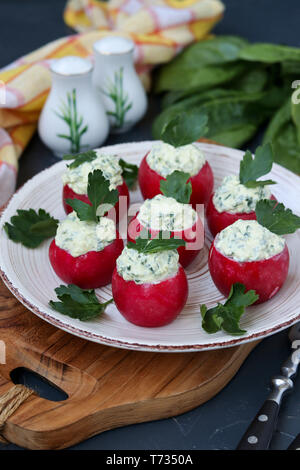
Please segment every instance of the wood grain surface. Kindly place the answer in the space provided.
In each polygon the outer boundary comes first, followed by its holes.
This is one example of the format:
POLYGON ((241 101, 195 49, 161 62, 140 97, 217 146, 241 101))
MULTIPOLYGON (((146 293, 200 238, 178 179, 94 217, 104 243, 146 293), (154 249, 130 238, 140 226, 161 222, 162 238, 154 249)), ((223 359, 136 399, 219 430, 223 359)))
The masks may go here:
POLYGON ((61 449, 77 443, 103 431, 130 424, 174 416, 192 409, 211 398, 229 382, 257 342, 248 343, 242 346, 220 350, 191 353, 164 353, 129 351, 101 345, 84 340, 56 328, 37 317, 20 304, 0 280, 0 340, 4 341, 6 346, 6 364, 0 364, 0 395, 6 392, 13 384, 10 379, 11 371, 19 367, 25 367, 37 373, 67 393, 69 399, 59 402, 53 402, 34 395, 28 398, 8 420, 3 431, 3 436, 9 441, 28 449, 61 449))

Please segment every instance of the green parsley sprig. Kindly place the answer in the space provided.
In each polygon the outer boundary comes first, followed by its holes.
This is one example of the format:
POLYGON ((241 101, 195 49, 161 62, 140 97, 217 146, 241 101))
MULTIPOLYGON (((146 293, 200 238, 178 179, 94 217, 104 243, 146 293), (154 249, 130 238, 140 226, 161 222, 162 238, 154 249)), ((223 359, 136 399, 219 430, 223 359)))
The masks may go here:
POLYGON ((256 150, 254 158, 252 157, 252 153, 247 150, 240 164, 240 168, 239 177, 241 184, 249 188, 253 188, 267 185, 276 184, 273 180, 257 181, 257 178, 263 176, 271 171, 274 159, 273 151, 270 143, 259 147, 256 150))
POLYGON ((178 115, 166 122, 162 128, 160 138, 165 142, 175 147, 178 147, 190 144, 198 140, 206 134, 208 130, 207 124, 208 120, 208 116, 202 112, 195 110, 179 113, 178 115))
POLYGON ((138 174, 138 166, 134 164, 131 164, 120 158, 119 163, 122 169, 122 175, 129 189, 131 189, 134 187, 137 180, 138 174))
POLYGON ((245 286, 239 282, 232 285, 227 301, 223 304, 218 303, 216 307, 209 309, 208 310, 206 305, 201 305, 200 310, 202 317, 202 327, 206 332, 211 334, 223 330, 232 335, 242 335, 247 332, 239 327, 239 323, 246 307, 251 305, 258 300, 259 297, 254 290, 250 290, 245 293, 245 286))
POLYGON ((191 181, 187 182, 190 177, 190 175, 181 171, 175 170, 174 172, 167 176, 166 180, 161 180, 160 184, 160 188, 163 194, 167 197, 171 197, 175 199, 179 202, 184 204, 188 204, 190 202, 190 198, 192 193, 192 186, 191 181))
POLYGON ((96 159, 97 157, 97 153, 93 150, 88 150, 88 151, 80 153, 76 155, 69 154, 63 156, 63 160, 73 160, 73 162, 69 165, 67 165, 69 169, 73 169, 76 168, 82 164, 86 162, 90 162, 96 159))
POLYGON ((286 208, 283 204, 273 200, 265 199, 257 202, 255 211, 257 220, 261 225, 265 227, 272 232, 278 235, 283 235, 293 233, 300 228, 300 217, 294 214, 291 210, 286 208))
POLYGON ((101 304, 96 296, 94 289, 88 289, 84 290, 73 284, 67 285, 69 286, 61 285, 55 289, 56 294, 60 302, 50 301, 49 303, 50 307, 64 315, 84 321, 88 321, 97 317, 103 313, 107 305, 113 302, 113 299, 101 304))
POLYGON ((87 194, 91 204, 86 203, 78 199, 66 199, 66 203, 71 206, 76 213, 79 219, 83 221, 91 221, 98 222, 100 217, 107 211, 107 205, 114 206, 118 200, 119 194, 117 189, 111 190, 109 189, 110 183, 103 175, 102 171, 98 169, 88 174, 88 181, 87 194))
POLYGON ((20 243, 29 248, 36 248, 45 240, 54 236, 55 236, 58 224, 58 220, 54 218, 47 212, 43 209, 39 209, 37 212, 32 209, 27 210, 17 210, 17 215, 11 217, 10 223, 6 222, 4 225, 4 229, 10 239, 16 243, 20 243))
POLYGON ((170 238, 170 232, 164 231, 160 231, 155 237, 151 239, 151 233, 145 228, 140 234, 140 236, 136 238, 135 242, 128 242, 127 247, 135 250, 141 253, 145 254, 163 252, 161 251, 175 250, 181 246, 185 246, 186 242, 181 239, 170 238))

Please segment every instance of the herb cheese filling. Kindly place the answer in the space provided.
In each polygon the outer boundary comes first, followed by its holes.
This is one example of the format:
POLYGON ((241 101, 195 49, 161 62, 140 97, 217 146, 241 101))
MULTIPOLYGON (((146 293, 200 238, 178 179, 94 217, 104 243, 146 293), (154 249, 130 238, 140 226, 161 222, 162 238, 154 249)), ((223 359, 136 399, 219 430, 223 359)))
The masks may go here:
POLYGON ((224 229, 216 236, 215 243, 215 247, 224 255, 240 262, 251 261, 257 261, 270 258, 283 251, 285 244, 285 240, 280 236, 273 233, 261 225, 255 220, 248 221, 239 219, 239 220, 224 229))
POLYGON ((172 277, 177 274, 179 266, 178 262, 179 258, 178 252, 175 250, 164 251, 155 253, 143 253, 131 248, 125 247, 122 253, 117 260, 117 271, 122 278, 127 281, 133 281, 137 284, 150 283, 155 284, 172 277))
POLYGON ((196 175, 201 169, 205 163, 205 158, 201 150, 196 145, 192 144, 182 146, 176 148, 169 144, 162 142, 153 144, 152 148, 146 158, 147 162, 151 169, 152 169, 162 176, 165 177, 177 170, 190 174, 192 176, 196 175))
POLYGON ((243 213, 249 213, 255 210, 256 204, 260 199, 269 199, 271 196, 271 190, 266 186, 262 186, 253 188, 249 188, 242 184, 240 182, 238 177, 234 175, 230 175, 225 177, 221 185, 217 189, 213 197, 213 203, 218 212, 243 213))
POLYGON ((137 219, 145 228, 163 231, 180 231, 191 227, 196 223, 197 217, 197 213, 190 205, 181 203, 172 198, 160 194, 151 199, 147 199, 141 206, 137 219))
POLYGON ((116 239, 116 229, 114 221, 103 216, 98 223, 90 221, 81 221, 77 216, 75 212, 71 212, 58 226, 55 241, 56 245, 65 250, 74 257, 77 257, 91 251, 101 251, 116 239))
POLYGON ((118 161, 117 157, 113 155, 101 154, 97 151, 97 158, 90 162, 85 162, 75 168, 68 168, 62 177, 63 183, 68 185, 74 191, 78 194, 87 194, 88 174, 99 168, 103 172, 103 176, 110 182, 110 190, 116 189, 117 186, 123 184, 122 173, 122 169, 118 161))

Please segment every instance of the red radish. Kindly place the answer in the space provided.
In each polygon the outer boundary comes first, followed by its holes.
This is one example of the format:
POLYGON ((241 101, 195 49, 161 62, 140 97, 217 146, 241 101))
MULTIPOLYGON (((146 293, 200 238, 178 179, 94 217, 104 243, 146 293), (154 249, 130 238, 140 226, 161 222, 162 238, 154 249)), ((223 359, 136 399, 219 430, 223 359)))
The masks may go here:
MULTIPOLYGON (((197 204, 206 204, 208 201, 213 189, 214 179, 212 169, 207 161, 197 174, 189 178, 187 182, 191 181, 192 187, 192 193, 190 201, 194 208, 195 208, 197 204)), ((160 181, 166 179, 155 171, 148 165, 147 158, 148 152, 143 159, 140 166, 138 175, 139 185, 144 199, 151 199, 158 194, 162 194, 160 187, 160 181)))
MULTIPOLYGON (((201 220, 199 215, 195 224, 191 227, 182 231, 171 232, 169 237, 173 238, 176 237, 176 238, 185 240, 187 242, 186 246, 182 246, 178 248, 179 258, 179 262, 184 268, 188 266, 195 258, 203 247, 204 243, 204 228, 201 220), (197 249, 189 249, 188 243, 197 243, 197 249)), ((136 215, 131 221, 128 227, 128 231, 127 236, 128 241, 134 242, 135 240, 145 228, 139 221, 136 213, 136 215)), ((158 230, 150 229, 151 238, 155 238, 159 232, 158 230)))
MULTIPOLYGON (((66 213, 68 214, 73 211, 72 207, 65 202, 66 199, 78 199, 89 204, 90 204, 89 197, 85 194, 78 194, 67 184, 63 186, 63 205, 66 213)), ((124 180, 122 185, 117 186, 116 190, 117 189, 119 193, 119 196, 123 196, 127 197, 127 209, 129 206, 130 201, 129 190, 124 180)), ((120 206, 119 201, 115 204, 114 209, 110 210, 107 214, 108 217, 113 218, 114 214, 116 214, 116 223, 118 223, 120 218, 119 209, 120 206)))
POLYGON ((74 284, 84 289, 92 289, 107 285, 111 282, 113 272, 116 265, 116 260, 123 250, 124 244, 118 232, 116 232, 116 239, 100 251, 91 251, 78 257, 74 257, 65 250, 57 246, 54 239, 50 245, 49 250, 49 256, 51 264, 56 274, 65 282, 69 284, 74 284))
POLYGON ((208 262, 211 276, 216 286, 223 295, 228 297, 231 287, 235 283, 241 283, 245 285, 247 291, 253 289, 259 295, 259 299, 256 303, 261 303, 270 299, 280 290, 286 279, 289 267, 289 252, 286 244, 281 252, 267 259, 256 261, 252 261, 240 262, 224 255, 216 248, 214 239, 210 249, 208 262))
POLYGON ((172 277, 155 284, 149 283, 141 284, 137 284, 133 281, 126 281, 119 274, 115 268, 112 280, 112 291, 114 300, 117 307, 121 314, 130 322, 143 327, 157 327, 165 325, 171 322, 177 317, 184 307, 186 303, 188 295, 188 285, 186 276, 183 268, 180 265, 177 274, 172 277))
MULTIPOLYGON (((254 210, 248 213, 233 213, 225 211, 219 212, 216 208, 213 201, 214 193, 211 196, 206 209, 206 220, 210 231, 214 238, 220 231, 221 231, 238 220, 240 219, 247 220, 256 220, 256 214, 254 210)), ((269 198, 272 200, 277 200, 273 195, 269 198)))

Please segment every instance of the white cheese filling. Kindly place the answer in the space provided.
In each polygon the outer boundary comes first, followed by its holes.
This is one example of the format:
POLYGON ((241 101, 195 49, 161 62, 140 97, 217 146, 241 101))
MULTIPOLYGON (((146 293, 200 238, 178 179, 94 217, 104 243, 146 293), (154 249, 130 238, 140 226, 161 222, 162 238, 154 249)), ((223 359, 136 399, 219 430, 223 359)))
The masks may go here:
POLYGON ((238 177, 234 175, 230 175, 225 177, 221 185, 217 189, 213 197, 213 203, 218 212, 243 213, 249 213, 255 210, 256 204, 260 199, 269 199, 271 196, 271 190, 266 186, 252 188, 248 188, 242 184, 240 182, 238 177))
POLYGON ((62 177, 63 183, 69 186, 78 194, 87 194, 88 174, 99 168, 103 172, 103 176, 110 182, 110 190, 116 189, 117 185, 122 185, 123 181, 122 176, 122 169, 116 156, 103 154, 96 151, 97 155, 96 159, 90 162, 85 162, 73 169, 68 168, 62 177))
POLYGON ((103 217, 100 220, 98 224, 96 222, 82 221, 78 218, 75 212, 71 212, 58 226, 55 241, 56 245, 69 253, 74 257, 78 257, 91 251, 101 251, 115 240, 116 236, 116 227, 113 220, 103 217))
POLYGON ((255 220, 248 221, 239 219, 239 220, 224 229, 216 236, 215 243, 215 247, 224 255, 240 262, 251 261, 257 261, 267 259, 283 251, 285 244, 285 240, 281 237, 273 233, 261 225, 255 220))
POLYGON ((150 283, 155 284, 172 277, 177 274, 179 267, 178 261, 179 257, 178 252, 174 250, 145 254, 131 248, 125 247, 122 253, 117 260, 117 271, 122 278, 127 281, 133 281, 137 284, 150 283))
POLYGON ((137 219, 145 228, 156 230, 169 231, 181 231, 192 227, 196 222, 197 218, 197 214, 191 205, 180 203, 173 198, 158 194, 152 199, 145 200, 140 209, 137 219))
POLYGON ((177 170, 185 172, 192 176, 196 175, 202 168, 206 161, 203 153, 196 145, 192 144, 182 146, 176 148, 169 144, 162 142, 158 142, 153 144, 152 148, 146 158, 147 162, 151 169, 155 171, 162 176, 165 177, 177 170))

